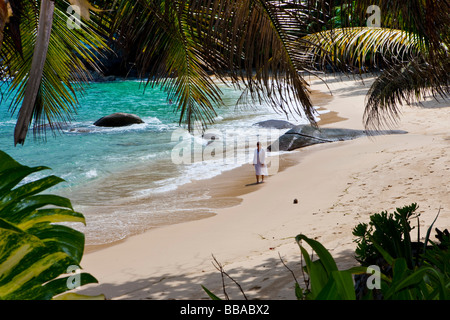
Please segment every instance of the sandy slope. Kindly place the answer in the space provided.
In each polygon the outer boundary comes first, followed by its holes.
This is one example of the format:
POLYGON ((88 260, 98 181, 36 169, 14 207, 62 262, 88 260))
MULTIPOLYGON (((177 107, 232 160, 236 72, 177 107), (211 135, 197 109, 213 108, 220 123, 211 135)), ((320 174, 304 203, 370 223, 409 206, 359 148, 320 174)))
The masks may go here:
MULTIPOLYGON (((299 249, 293 238, 300 233, 316 238, 329 249, 341 269, 355 265, 353 254, 355 246, 351 230, 358 222, 367 222, 371 213, 387 210, 417 202, 420 207, 421 236, 425 235, 426 229, 442 206, 436 226, 442 229, 448 228, 450 216, 450 132, 450 105, 431 101, 421 106, 404 106, 402 118, 396 129, 406 130, 407 134, 382 136, 311 146, 282 158, 283 163, 295 163, 269 178, 264 184, 254 185, 253 167, 245 166, 202 184, 203 188, 211 185, 213 200, 232 199, 241 194, 242 201, 234 201, 237 205, 217 209, 217 215, 209 218, 158 228, 130 238, 113 246, 85 254, 82 263, 83 268, 98 278, 100 284, 80 291, 91 294, 103 293, 110 299, 209 299, 199 285, 204 285, 223 298, 221 276, 213 264, 213 255, 224 267, 225 271, 239 283, 249 299, 295 299, 293 275, 281 264, 280 256, 301 282, 299 249), (293 199, 298 199, 298 204, 293 204, 293 199)), ((371 82, 369 78, 363 82, 344 78, 338 81, 330 77, 328 84, 334 97, 325 107, 341 118, 339 122, 325 121, 323 126, 361 129, 365 95, 371 82)), ((243 299, 242 293, 227 279, 227 291, 231 299, 243 299)), ((312 81, 312 89, 327 92, 327 88, 321 81, 312 81)), ((415 229, 412 235, 414 240, 417 234, 415 229)))

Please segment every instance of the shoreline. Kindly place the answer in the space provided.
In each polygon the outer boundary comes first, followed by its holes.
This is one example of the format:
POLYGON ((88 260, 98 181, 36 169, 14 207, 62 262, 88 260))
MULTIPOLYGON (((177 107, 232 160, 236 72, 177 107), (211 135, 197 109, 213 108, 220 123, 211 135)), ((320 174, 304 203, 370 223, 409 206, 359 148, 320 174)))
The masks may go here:
MULTIPOLYGON (((194 194, 208 194, 209 198, 198 202, 194 205, 186 204, 187 208, 197 211, 197 213, 176 217, 172 217, 162 221, 132 232, 121 239, 101 244, 91 244, 87 243, 85 246, 85 254, 90 253, 116 245, 125 241, 129 238, 151 230, 169 225, 209 218, 217 214, 216 210, 238 205, 242 202, 241 196, 259 189, 259 186, 253 184, 255 179, 253 167, 249 164, 242 164, 241 166, 223 172, 212 178, 194 180, 188 183, 178 186, 176 190, 168 191, 153 196, 145 197, 139 200, 127 200, 125 203, 132 206, 137 205, 163 197, 173 199, 183 193, 183 199, 194 194), (206 212, 197 206, 201 203, 203 207, 208 207, 210 212, 206 212)), ((334 123, 346 120, 338 115, 339 113, 323 108, 333 100, 332 96, 321 91, 313 90, 311 96, 313 103, 317 108, 317 112, 326 112, 320 115, 319 126, 334 123)), ((298 163, 298 159, 295 153, 300 151, 299 150, 283 154, 279 157, 279 172, 298 163)))
MULTIPOLYGON (((435 217, 439 207, 444 207, 435 226, 443 229, 449 226, 450 199, 447 199, 450 185, 450 163, 447 161, 450 139, 444 125, 450 121, 449 104, 436 107, 435 102, 420 108, 408 107, 401 118, 400 128, 409 131, 404 135, 377 136, 373 138, 359 138, 356 140, 319 144, 300 149, 300 151, 287 155, 293 161, 281 171, 267 179, 267 183, 252 186, 252 191, 238 196, 241 199, 238 204, 218 209, 217 214, 212 217, 165 226, 131 237, 117 244, 85 254, 81 266, 97 278, 101 284, 79 289, 83 294, 105 294, 108 299, 209 299, 199 285, 204 285, 214 293, 220 294, 222 291, 220 274, 212 264, 212 255, 224 266, 225 270, 244 287, 242 288, 251 299, 294 299, 294 279, 279 260, 281 258, 301 278, 299 249, 293 238, 300 233, 318 239, 336 258, 339 268, 346 268, 356 264, 352 256, 354 245, 351 230, 359 222, 367 222, 370 214, 418 202, 421 212, 420 225, 422 234, 435 217), (293 205, 294 197, 300 201, 293 205), (438 123, 435 120, 438 116, 442 122, 438 123)), ((326 126, 361 129, 364 93, 369 88, 352 80, 333 83, 335 97, 327 109, 343 119, 337 122, 330 121, 326 126)), ((243 186, 254 181, 252 168, 236 168, 232 179, 231 172, 227 172, 208 183, 222 182, 214 184, 217 189, 216 200, 219 195, 225 198, 239 194, 239 187, 231 190, 227 183, 243 186), (224 174, 230 173, 230 180, 225 181, 224 174)), ((232 299, 243 298, 230 282, 226 287, 232 299)), ((205 181, 196 181, 205 186, 205 181)))

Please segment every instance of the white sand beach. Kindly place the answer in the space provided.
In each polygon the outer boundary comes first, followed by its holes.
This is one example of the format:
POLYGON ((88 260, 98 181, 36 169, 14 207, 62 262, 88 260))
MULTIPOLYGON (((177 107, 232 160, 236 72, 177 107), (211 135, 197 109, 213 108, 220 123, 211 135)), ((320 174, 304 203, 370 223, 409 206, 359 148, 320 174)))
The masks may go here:
MULTIPOLYGON (((421 237, 425 236, 426 230, 441 208, 435 227, 442 229, 450 227, 450 102, 440 103, 430 99, 419 105, 402 107, 402 114, 396 129, 408 131, 402 134, 358 138, 354 140, 320 144, 304 148, 283 156, 284 169, 266 179, 264 184, 254 185, 254 171, 251 165, 241 167, 210 180, 193 182, 189 187, 194 189, 197 183, 213 189, 211 203, 225 199, 231 200, 226 207, 217 206, 216 215, 207 218, 160 227, 129 238, 116 244, 95 250, 88 250, 81 263, 82 268, 96 277, 100 283, 80 290, 83 294, 104 294, 109 299, 209 299, 201 285, 223 298, 221 273, 213 266, 213 255, 223 266, 225 271, 240 284, 248 299, 295 299, 293 276, 281 262, 280 256, 301 283, 300 250, 294 239, 300 233, 319 240, 332 254, 341 270, 357 264, 353 257, 355 245, 352 230, 359 222, 368 222, 370 214, 386 210, 390 212, 396 208, 416 202, 419 206, 421 237)), ((362 121, 365 97, 373 78, 362 81, 348 78, 336 79, 329 77, 327 82, 334 98, 324 107, 333 113, 324 116, 323 127, 363 129, 362 121)), ((231 299, 244 299, 236 286, 227 279, 226 288, 231 299)), ((328 93, 328 88, 323 82, 306 78, 311 82, 311 89, 328 93)), ((417 238, 417 229, 413 229, 412 239, 417 238)))

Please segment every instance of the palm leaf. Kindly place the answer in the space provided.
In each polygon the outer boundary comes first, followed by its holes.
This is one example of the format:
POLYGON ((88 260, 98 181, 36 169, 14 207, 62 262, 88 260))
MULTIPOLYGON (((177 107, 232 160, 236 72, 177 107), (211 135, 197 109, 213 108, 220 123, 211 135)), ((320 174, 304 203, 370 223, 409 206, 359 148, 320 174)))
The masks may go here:
MULTIPOLYGON (((12 41, 5 41, 1 54, 6 72, 12 76, 11 82, 7 88, 10 95, 14 94, 10 108, 13 114, 19 110, 19 118, 16 128, 15 143, 24 143, 29 127, 31 123, 35 133, 45 132, 47 122, 52 129, 58 129, 61 123, 69 121, 78 104, 77 95, 83 89, 83 85, 89 78, 86 72, 86 64, 91 65, 94 69, 98 69, 97 60, 100 50, 105 49, 105 43, 98 33, 94 23, 85 24, 81 22, 81 29, 69 29, 67 25, 68 17, 66 12, 67 4, 62 2, 43 1, 49 6, 39 11, 34 0, 22 2, 20 25, 23 55, 17 55, 16 47, 12 41), (38 20, 44 18, 46 11, 48 24, 46 36, 37 37, 38 31, 38 20)), ((42 22, 41 35, 46 25, 42 22)))
POLYGON ((420 102, 429 95, 433 96, 436 99, 446 99, 450 93, 450 64, 448 59, 441 62, 440 65, 434 65, 427 61, 416 59, 406 63, 402 63, 394 65, 383 72, 375 81, 371 87, 366 98, 366 105, 364 115, 364 121, 367 128, 377 129, 396 125, 400 115, 400 108, 404 103, 409 105, 415 102, 420 102))
POLYGON ((422 46, 419 39, 413 34, 399 30, 384 28, 360 27, 354 27, 350 28, 342 28, 325 31, 308 35, 299 40, 299 45, 306 47, 308 52, 315 57, 314 62, 321 67, 328 63, 335 67, 347 71, 354 67, 358 68, 358 70, 365 66, 376 66, 380 64, 383 66, 390 61, 409 61, 412 57, 416 57, 419 53, 422 46))
POLYGON ((278 5, 279 1, 257 1, 253 0, 237 1, 230 0, 216 1, 169 1, 143 0, 131 3, 123 0, 118 0, 115 8, 117 13, 112 33, 118 36, 114 39, 124 47, 125 52, 135 52, 137 64, 142 75, 146 75, 152 85, 160 85, 177 104, 178 108, 174 111, 180 113, 180 123, 185 123, 191 130, 195 122, 209 123, 213 120, 216 108, 222 104, 221 92, 216 83, 211 80, 211 75, 227 84, 229 79, 234 86, 244 89, 245 96, 240 102, 246 102, 245 97, 250 96, 254 100, 266 100, 277 111, 288 114, 304 114, 311 122, 315 123, 314 113, 307 88, 307 84, 299 74, 305 64, 303 55, 297 55, 292 49, 294 24, 299 21, 290 15, 285 8, 278 5))
POLYGON ((400 107, 404 104, 410 104, 421 101, 428 95, 432 95, 435 99, 441 98, 445 99, 450 94, 450 81, 449 77, 450 67, 448 56, 448 52, 444 43, 436 50, 431 47, 427 38, 411 32, 386 28, 353 27, 353 28, 334 29, 306 36, 299 40, 299 46, 306 47, 305 43, 309 45, 308 51, 317 58, 313 61, 317 67, 322 68, 327 64, 338 69, 353 72, 356 67, 358 73, 362 72, 364 67, 375 67, 383 70, 378 76, 367 94, 364 116, 365 128, 376 130, 396 125, 400 115, 400 107))

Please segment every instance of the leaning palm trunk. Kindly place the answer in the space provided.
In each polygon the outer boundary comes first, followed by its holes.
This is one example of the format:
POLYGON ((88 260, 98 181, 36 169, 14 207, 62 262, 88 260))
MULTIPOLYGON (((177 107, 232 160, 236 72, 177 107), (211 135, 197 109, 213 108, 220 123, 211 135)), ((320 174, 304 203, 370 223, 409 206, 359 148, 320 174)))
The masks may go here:
POLYGON ((39 19, 39 24, 36 42, 32 61, 30 74, 28 80, 24 98, 15 129, 14 136, 14 141, 15 145, 19 144, 23 144, 27 135, 28 128, 32 120, 36 100, 41 83, 44 65, 45 65, 52 27, 53 21, 53 16, 55 7, 55 3, 50 0, 42 0, 41 5, 39 19))
POLYGON ((77 96, 83 90, 83 84, 88 81, 87 64, 95 70, 99 70, 97 62, 105 45, 104 41, 97 31, 97 25, 93 22, 76 21, 78 28, 72 29, 68 27, 69 18, 67 10, 68 2, 47 0, 41 2, 36 0, 10 0, 12 15, 6 29, 4 41, 0 53, 3 77, 9 80, 7 84, 7 94, 12 96, 10 108, 13 114, 18 112, 18 120, 14 135, 14 141, 15 145, 24 143, 29 128, 33 126, 33 134, 45 132, 45 128, 58 129, 61 125, 70 120, 70 115, 75 112, 78 103, 77 96))

